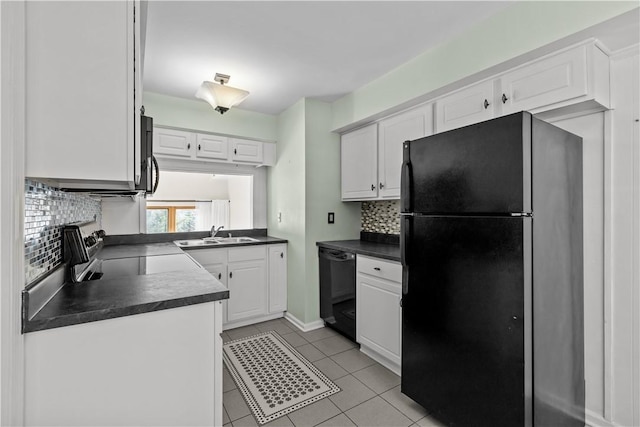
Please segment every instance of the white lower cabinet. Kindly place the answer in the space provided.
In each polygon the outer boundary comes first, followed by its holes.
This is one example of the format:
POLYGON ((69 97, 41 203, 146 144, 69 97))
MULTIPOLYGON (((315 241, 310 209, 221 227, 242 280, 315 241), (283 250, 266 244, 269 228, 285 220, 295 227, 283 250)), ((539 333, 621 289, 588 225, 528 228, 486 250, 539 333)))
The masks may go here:
POLYGON ((279 244, 275 245, 270 245, 268 250, 269 266, 269 312, 272 313, 286 311, 287 307, 287 249, 285 244, 279 244))
POLYGON ((230 261, 237 252, 237 257, 243 261, 228 262, 228 278, 227 282, 230 295, 227 306, 227 321, 232 322, 267 314, 268 304, 268 295, 265 254, 265 247, 260 247, 261 251, 246 251, 250 248, 229 249, 229 255, 230 261))
POLYGON ((400 374, 401 362, 401 325, 402 313, 400 304, 402 283, 402 268, 400 263, 361 255, 357 255, 356 298, 356 340, 361 346, 361 351, 399 375, 400 374))
POLYGON ((187 251, 190 255, 225 286, 229 289, 230 297, 223 304, 223 323, 224 329, 230 329, 278 317, 282 317, 287 308, 287 267, 286 244, 275 244, 271 245, 254 245, 241 247, 197 249, 187 251))
POLYGON ((28 333, 24 335, 24 426, 158 426, 162 425, 199 426, 220 426, 223 420, 222 391, 222 320, 220 315, 221 301, 210 302, 28 333))

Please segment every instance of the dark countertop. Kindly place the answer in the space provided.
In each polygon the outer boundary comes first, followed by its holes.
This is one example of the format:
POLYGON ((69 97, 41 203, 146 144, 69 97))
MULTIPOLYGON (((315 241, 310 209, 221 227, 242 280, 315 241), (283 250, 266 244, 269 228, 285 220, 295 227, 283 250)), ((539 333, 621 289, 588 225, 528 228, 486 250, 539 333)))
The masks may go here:
POLYGON ((99 259, 111 259, 135 257, 177 254, 183 253, 181 249, 171 242, 165 242, 167 243, 128 244, 104 246, 96 256, 99 259))
MULTIPOLYGON (((142 267, 131 270, 124 269, 120 276, 79 283, 64 283, 65 265, 36 285, 23 292, 23 332, 30 332, 126 316, 220 300, 229 299, 229 290, 172 241, 166 241, 172 236, 168 235, 151 237, 165 240, 158 242, 149 241, 150 237, 146 235, 116 236, 96 254, 96 258, 104 261, 103 266, 113 260, 125 258, 146 258, 146 270, 142 267), (168 267, 163 257, 172 258, 175 262, 168 267), (144 273, 152 271, 151 264, 157 269, 159 263, 162 272, 144 273), (181 268, 177 272, 170 268, 181 268)), ((257 242, 196 247, 184 249, 219 248, 284 243, 288 240, 266 236, 266 232, 253 234, 257 242)), ((191 238, 195 236, 184 235, 191 238)))
POLYGON ((325 241, 315 243, 319 247, 323 247, 331 249, 342 250, 352 252, 359 254, 401 262, 400 250, 400 246, 396 244, 379 243, 361 240, 342 240, 340 241, 325 241))
POLYGON ((180 271, 123 277, 106 280, 91 281, 78 284, 65 284, 43 308, 23 325, 23 333, 126 316, 208 302, 229 298, 229 290, 203 268, 197 268, 191 271, 180 271))

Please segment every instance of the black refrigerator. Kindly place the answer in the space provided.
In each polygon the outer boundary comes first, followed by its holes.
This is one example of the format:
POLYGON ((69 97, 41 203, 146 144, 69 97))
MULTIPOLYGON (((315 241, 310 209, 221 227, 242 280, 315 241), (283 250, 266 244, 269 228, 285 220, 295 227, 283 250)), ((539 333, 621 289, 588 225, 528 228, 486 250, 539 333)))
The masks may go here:
POLYGON ((433 418, 448 426, 584 426, 584 361, 582 195, 582 138, 522 112, 404 143, 401 200, 401 248, 403 268, 402 363, 401 391, 424 407, 433 418))

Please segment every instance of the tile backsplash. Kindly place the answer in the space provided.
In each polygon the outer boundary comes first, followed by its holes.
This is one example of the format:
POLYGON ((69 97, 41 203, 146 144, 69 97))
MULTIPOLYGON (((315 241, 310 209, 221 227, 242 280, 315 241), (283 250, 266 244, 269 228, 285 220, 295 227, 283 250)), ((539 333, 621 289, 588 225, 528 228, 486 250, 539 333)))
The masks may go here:
POLYGON ((388 234, 400 234, 400 200, 390 200, 388 201, 368 201, 362 202, 361 215, 361 231, 388 234))
POLYGON ((49 271, 58 266, 62 261, 62 229, 65 224, 80 221, 86 221, 95 219, 101 224, 101 201, 86 194, 79 193, 65 192, 36 181, 28 179, 25 182, 25 220, 24 224, 25 246, 25 281, 27 285, 33 282, 49 271))

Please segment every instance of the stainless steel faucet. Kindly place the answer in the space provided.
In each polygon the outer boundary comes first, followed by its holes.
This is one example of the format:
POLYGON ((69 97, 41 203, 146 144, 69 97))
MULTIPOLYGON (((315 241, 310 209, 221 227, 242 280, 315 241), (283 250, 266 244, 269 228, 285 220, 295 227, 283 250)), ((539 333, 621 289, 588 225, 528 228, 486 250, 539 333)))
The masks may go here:
POLYGON ((211 228, 210 232, 210 236, 214 238, 219 231, 219 230, 224 228, 224 226, 219 226, 217 229, 215 225, 214 224, 211 228))

